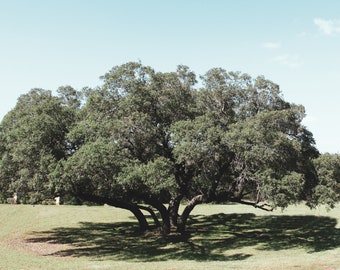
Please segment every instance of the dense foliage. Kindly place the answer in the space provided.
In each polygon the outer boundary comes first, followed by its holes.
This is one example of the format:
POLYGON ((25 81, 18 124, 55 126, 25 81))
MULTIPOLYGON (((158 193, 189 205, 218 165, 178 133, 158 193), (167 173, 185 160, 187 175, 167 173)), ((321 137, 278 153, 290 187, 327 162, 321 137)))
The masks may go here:
POLYGON ((319 155, 312 135, 301 123, 305 114, 303 106, 289 103, 283 99, 278 85, 260 76, 255 79, 246 74, 214 68, 199 78, 186 66, 179 66, 175 72, 161 73, 139 63, 128 63, 113 68, 102 77, 103 84, 96 88, 77 91, 70 87, 59 87, 57 96, 46 90, 34 89, 19 98, 16 107, 6 115, 0 126, 1 153, 0 170, 0 197, 5 198, 17 191, 21 201, 35 203, 59 195, 65 199, 80 202, 104 203, 130 210, 137 218, 143 231, 149 226, 141 210, 146 210, 153 216, 156 224, 162 226, 163 233, 169 233, 172 226, 183 233, 189 213, 197 204, 207 202, 235 202, 247 204, 267 210, 277 207, 284 207, 303 200, 311 207, 323 202, 333 206, 339 195, 339 180, 340 166, 339 155, 319 155), (187 203, 183 213, 179 213, 180 203, 187 203), (159 223, 155 210, 159 212, 161 219, 159 223))

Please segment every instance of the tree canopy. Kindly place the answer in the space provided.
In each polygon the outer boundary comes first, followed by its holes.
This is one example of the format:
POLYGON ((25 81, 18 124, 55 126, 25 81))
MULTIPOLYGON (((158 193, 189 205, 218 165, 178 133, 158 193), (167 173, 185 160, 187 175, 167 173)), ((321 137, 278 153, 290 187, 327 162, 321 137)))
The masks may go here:
POLYGON ((339 155, 320 155, 316 148, 312 133, 301 124, 305 114, 303 106, 290 103, 284 100, 278 85, 262 76, 255 78, 241 72, 229 72, 221 68, 213 68, 198 78, 187 66, 180 65, 175 72, 159 72, 140 63, 130 62, 113 68, 101 77, 103 84, 94 89, 86 88, 78 91, 69 86, 59 88, 55 97, 48 90, 34 89, 19 98, 16 107, 7 114, 0 125, 1 154, 0 169, 0 193, 3 198, 14 192, 20 194, 21 201, 35 203, 57 195, 81 202, 104 203, 129 210, 136 216, 142 230, 146 230, 149 225, 142 211, 148 211, 165 234, 169 233, 172 227, 183 233, 190 213, 197 204, 211 202, 219 203, 232 202, 241 203, 267 210, 277 207, 285 208, 290 204, 304 201, 311 207, 323 202, 333 207, 339 196, 339 155), (179 206, 182 202, 186 204, 183 212, 179 214, 179 206), (157 219, 156 210, 160 214, 161 222, 157 219))

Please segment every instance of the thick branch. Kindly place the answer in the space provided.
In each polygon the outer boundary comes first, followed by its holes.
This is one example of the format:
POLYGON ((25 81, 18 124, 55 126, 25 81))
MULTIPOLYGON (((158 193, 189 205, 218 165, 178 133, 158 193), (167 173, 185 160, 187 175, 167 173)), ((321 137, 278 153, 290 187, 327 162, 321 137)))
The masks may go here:
POLYGON ((203 194, 195 196, 191 199, 183 211, 182 215, 181 216, 181 221, 179 225, 178 223, 178 229, 177 227, 178 232, 182 233, 186 232, 185 231, 187 220, 191 212, 194 208, 197 205, 206 202, 207 198, 208 197, 204 194, 203 194))
POLYGON ((119 208, 125 209, 128 210, 134 214, 138 221, 139 223, 141 233, 142 232, 146 231, 149 227, 149 226, 145 217, 137 205, 131 203, 118 200, 110 198, 103 197, 95 195, 79 193, 76 195, 82 200, 88 201, 101 204, 105 204, 119 208))
POLYGON ((134 196, 144 201, 145 203, 150 205, 158 210, 162 218, 162 223, 163 221, 162 228, 162 233, 167 234, 171 233, 170 232, 170 219, 169 214, 166 208, 161 202, 161 201, 156 198, 153 196, 152 196, 145 194, 134 192, 134 196))
POLYGON ((161 225, 154 211, 149 207, 141 205, 138 205, 138 206, 141 210, 145 210, 145 211, 149 212, 154 221, 156 226, 158 227, 162 226, 161 225))

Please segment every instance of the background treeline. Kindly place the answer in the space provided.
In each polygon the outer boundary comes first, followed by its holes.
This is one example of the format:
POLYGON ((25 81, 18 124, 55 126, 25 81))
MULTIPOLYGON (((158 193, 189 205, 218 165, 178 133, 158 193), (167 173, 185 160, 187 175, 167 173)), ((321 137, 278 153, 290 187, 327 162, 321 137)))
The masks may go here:
POLYGON ((104 203, 129 210, 137 217, 142 231, 150 227, 141 209, 149 211, 154 218, 155 224, 162 227, 164 233, 168 233, 172 227, 184 232, 187 218, 195 205, 205 202, 237 202, 269 210, 276 207, 283 207, 303 200, 311 207, 321 203, 332 207, 339 198, 340 182, 340 156, 336 154, 320 154, 316 148, 313 136, 301 123, 305 115, 304 106, 289 103, 283 99, 278 85, 261 76, 254 78, 239 72, 229 72, 220 68, 213 68, 198 78, 187 66, 178 66, 176 71, 164 73, 138 63, 133 62, 114 67, 102 77, 103 84, 93 89, 86 88, 78 91, 69 86, 59 88, 55 96, 48 90, 34 89, 19 98, 15 107, 4 118, 0 126, 0 200, 4 202, 16 192, 21 203, 40 203, 59 195, 65 203, 104 203), (179 204, 187 203, 183 213, 179 213, 179 204))

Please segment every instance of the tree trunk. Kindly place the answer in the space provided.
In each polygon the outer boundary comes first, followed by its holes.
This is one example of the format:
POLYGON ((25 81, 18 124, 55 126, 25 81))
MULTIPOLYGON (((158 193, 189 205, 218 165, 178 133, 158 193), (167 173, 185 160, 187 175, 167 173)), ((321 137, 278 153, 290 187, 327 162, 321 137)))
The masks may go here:
POLYGON ((187 220, 191 212, 194 208, 197 205, 202 203, 206 201, 206 195, 202 194, 200 195, 198 195, 191 199, 185 208, 181 216, 180 221, 180 222, 177 227, 177 231, 183 234, 185 233, 187 220))
POLYGON ((178 215, 180 203, 183 197, 182 195, 178 196, 177 197, 170 200, 168 210, 170 217, 171 224, 172 226, 177 227, 178 225, 178 215))
POLYGON ((131 203, 103 197, 94 195, 84 194, 79 194, 78 192, 77 196, 82 200, 94 202, 94 203, 107 204, 111 206, 128 210, 133 213, 133 214, 137 219, 139 223, 140 231, 141 232, 145 232, 149 227, 148 223, 144 215, 141 211, 137 205, 131 203))

